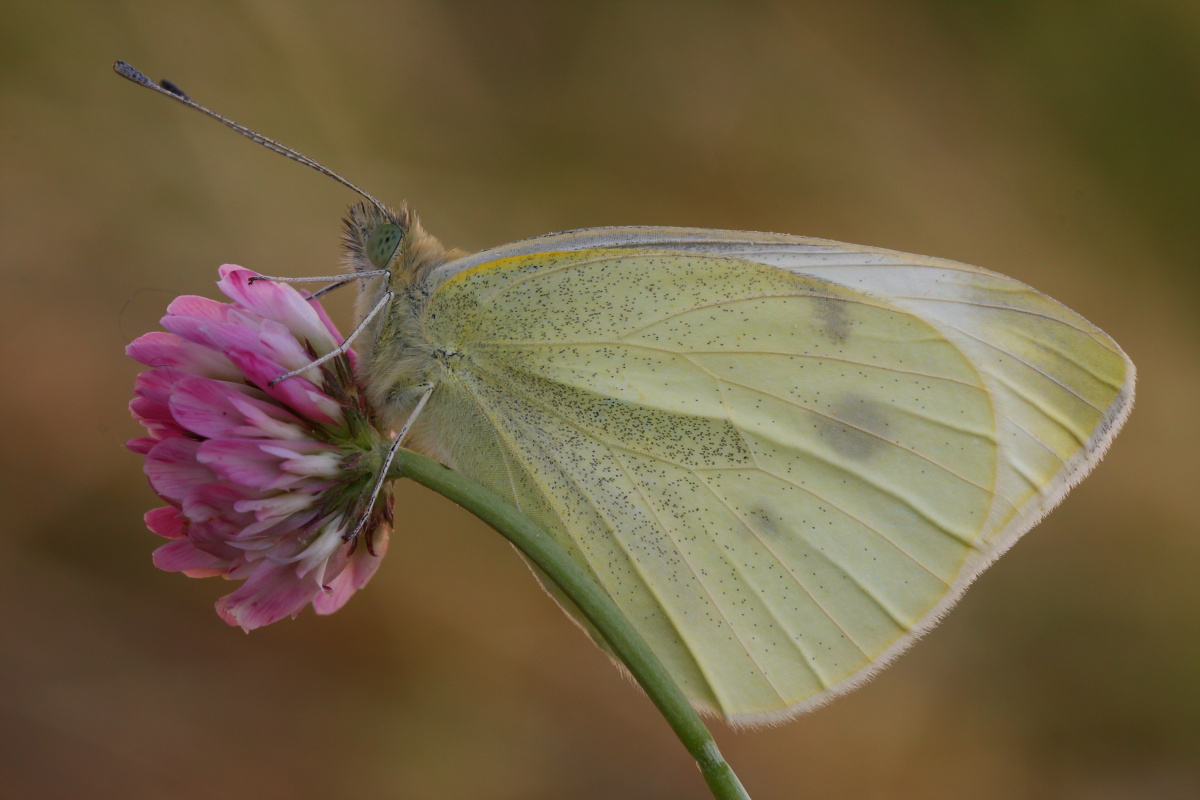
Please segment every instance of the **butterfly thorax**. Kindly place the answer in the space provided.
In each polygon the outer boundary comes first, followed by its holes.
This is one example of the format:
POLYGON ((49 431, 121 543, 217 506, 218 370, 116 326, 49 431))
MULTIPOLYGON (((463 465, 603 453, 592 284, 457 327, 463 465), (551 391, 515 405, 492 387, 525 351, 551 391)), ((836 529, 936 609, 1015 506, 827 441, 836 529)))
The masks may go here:
POLYGON ((388 274, 361 281, 356 316, 361 321, 391 292, 391 298, 373 317, 356 342, 356 349, 360 357, 360 373, 366 385, 368 400, 388 424, 399 425, 438 368, 437 349, 430 344, 424 330, 424 312, 435 286, 430 276, 434 268, 461 255, 461 251, 448 251, 436 238, 424 231, 416 214, 403 205, 395 212, 361 204, 351 207, 344 223, 344 261, 351 275, 386 270, 388 274))

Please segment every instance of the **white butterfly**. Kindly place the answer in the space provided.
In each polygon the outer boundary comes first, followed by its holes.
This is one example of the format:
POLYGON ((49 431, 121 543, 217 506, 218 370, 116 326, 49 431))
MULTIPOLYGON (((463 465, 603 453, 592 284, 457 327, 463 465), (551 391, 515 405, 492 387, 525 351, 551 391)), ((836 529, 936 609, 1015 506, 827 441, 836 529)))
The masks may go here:
MULTIPOLYGON (((351 209, 346 232, 349 277, 362 287, 357 338, 368 395, 376 411, 412 445, 477 480, 540 524, 609 594, 695 704, 743 725, 774 721, 814 706, 862 682, 935 623, 980 572, 1044 515, 1097 463, 1131 409, 1135 367, 1110 337, 1070 310, 1014 279, 955 262, 796 236, 671 228, 608 228, 549 235, 469 255, 445 251, 405 208, 395 213, 322 165, 196 105, 170 84, 159 87, 120 61, 117 72, 209 114, 260 143, 335 178, 371 201, 351 209)), ((575 608, 547 581, 569 612, 575 608)))

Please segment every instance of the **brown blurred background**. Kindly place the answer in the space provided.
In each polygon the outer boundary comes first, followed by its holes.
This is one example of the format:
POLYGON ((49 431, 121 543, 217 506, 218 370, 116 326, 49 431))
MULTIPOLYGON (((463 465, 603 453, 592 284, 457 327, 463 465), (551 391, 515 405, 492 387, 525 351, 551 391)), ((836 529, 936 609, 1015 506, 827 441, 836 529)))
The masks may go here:
MULTIPOLYGON (((941 627, 865 688, 778 729, 735 733, 716 723, 718 739, 754 798, 1188 798, 1200 796, 1200 592, 1197 262, 1200 209, 1200 5, 1188 0, 826 2, 346 3, 220 2, 6 3, 0 13, 0 247, 3 254, 4 454, 0 548, 0 796, 120 798, 704 798, 700 777, 652 707, 561 614, 499 537, 427 490, 403 483, 391 554, 373 583, 336 616, 285 622, 247 636, 219 621, 210 604, 232 585, 156 572, 141 514, 156 502, 124 440, 139 432, 125 410, 136 368, 121 352, 180 293, 210 294, 221 262, 282 274, 327 274, 338 261, 339 220, 351 193, 111 74, 116 57, 177 83, 199 100, 330 165, 390 203, 408 199, 446 243, 476 249, 554 230, 614 224, 693 225, 800 233, 959 259, 1025 279, 1112 333, 1140 367, 1139 406, 1098 472, 979 581, 941 627)), ((351 319, 346 296, 331 304, 344 327, 351 319)))

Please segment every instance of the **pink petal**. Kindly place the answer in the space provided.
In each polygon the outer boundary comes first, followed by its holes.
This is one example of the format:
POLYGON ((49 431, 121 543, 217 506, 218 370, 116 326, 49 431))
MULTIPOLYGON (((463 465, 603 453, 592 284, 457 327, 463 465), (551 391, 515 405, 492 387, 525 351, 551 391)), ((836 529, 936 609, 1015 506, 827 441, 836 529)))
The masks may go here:
POLYGON ((324 322, 320 319, 309 302, 290 286, 269 281, 257 281, 252 284, 248 280, 257 275, 251 271, 232 265, 225 265, 220 269, 221 280, 217 283, 220 290, 238 304, 267 318, 283 324, 301 341, 307 341, 320 356, 337 346, 324 322))
POLYGON ((148 427, 152 424, 168 424, 174 427, 178 427, 167 403, 156 398, 136 397, 129 403, 129 409, 133 417, 148 427))
POLYGON ((297 552, 304 550, 304 544, 315 524, 315 520, 320 516, 321 510, 318 506, 310 506, 284 515, 274 516, 263 514, 263 520, 255 522, 245 528, 236 539, 237 546, 249 549, 258 547, 258 542, 270 542, 271 558, 279 562, 291 560, 297 552))
POLYGON ((215 324, 205 321, 185 318, 176 320, 172 326, 183 337, 225 354, 240 350, 255 352, 281 366, 281 371, 303 367, 313 360, 301 344, 285 327, 271 320, 248 319, 246 312, 233 311, 230 324, 215 324))
POLYGON ((152 532, 169 539, 182 539, 186 534, 186 528, 187 518, 181 514, 179 509, 172 506, 155 508, 144 515, 145 524, 152 532))
MULTIPOLYGON (((266 319, 258 329, 257 351, 270 358, 285 368, 285 371, 302 368, 312 363, 314 357, 304 346, 303 339, 299 339, 287 326, 277 321, 266 319)), ((323 351, 316 348, 316 355, 321 355, 333 348, 327 348, 323 351)))
POLYGON ((273 525, 282 520, 291 516, 309 511, 314 506, 315 496, 304 492, 294 492, 276 494, 257 499, 248 499, 240 501, 235 504, 235 510, 244 513, 253 513, 256 521, 273 525))
POLYGON ((142 335, 126 347, 127 355, 145 365, 156 368, 172 367, 195 374, 226 380, 239 380, 242 376, 230 360, 221 354, 182 339, 170 333, 155 331, 142 335))
MULTIPOLYGON (((236 542, 234 536, 221 529, 227 528, 223 520, 215 520, 205 524, 194 524, 190 526, 187 541, 191 542, 196 548, 211 555, 227 565, 225 572, 231 577, 236 567, 257 556, 249 553, 247 548, 236 542)), ((261 541, 256 543, 259 550, 267 551, 271 546, 271 542, 261 541)), ((234 529, 233 534, 239 533, 239 529, 234 529)))
POLYGON ((281 458, 280 467, 284 472, 303 478, 315 478, 330 479, 321 482, 322 486, 331 485, 330 480, 337 478, 344 473, 341 454, 335 446, 316 443, 295 443, 263 445, 264 452, 281 458))
POLYGON ((129 408, 131 415, 143 425, 155 441, 178 436, 183 437, 187 432, 185 428, 178 424, 171 413, 169 406, 144 398, 135 397, 130 403, 129 408))
MULTIPOLYGON (((313 310, 336 344, 340 345, 344 340, 340 332, 326 311, 318 300, 310 299, 310 295, 304 293, 305 300, 313 310)), ((353 351, 351 350, 346 353, 353 356, 353 351)))
POLYGON ((263 449, 264 440, 231 440, 223 439, 203 442, 196 458, 224 480, 259 490, 279 490, 297 482, 297 476, 281 471, 280 458, 263 449))
POLYGON ((243 326, 229 325, 202 318, 179 316, 167 316, 162 319, 163 326, 171 333, 178 336, 183 340, 221 353, 224 349, 216 338, 216 333, 224 328, 232 327, 237 328, 243 326))
POLYGON ((179 504, 198 487, 216 480, 213 473, 197 461, 199 442, 183 438, 175 437, 161 441, 147 454, 144 469, 154 490, 166 499, 179 504))
POLYGON ((248 631, 290 616, 294 618, 313 598, 319 592, 319 586, 310 578, 298 578, 291 566, 264 561, 259 563, 243 585, 234 592, 219 599, 216 604, 217 613, 229 624, 239 626, 248 631))
MULTIPOLYGON (((205 526, 206 535, 212 538, 222 536, 227 538, 235 535, 254 521, 254 515, 236 510, 237 504, 249 498, 257 498, 262 494, 249 488, 216 481, 214 476, 213 482, 203 484, 190 491, 182 503, 182 512, 195 527, 205 526)), ((190 538, 197 539, 203 535, 194 530, 190 538)))
POLYGON ((197 548, 190 540, 180 539, 158 547, 153 554, 153 563, 160 569, 171 572, 182 572, 190 577, 209 577, 224 574, 230 563, 197 548))
MULTIPOLYGON (((188 295, 178 297, 167 306, 167 317, 189 317, 209 320, 215 322, 222 322, 226 319, 229 305, 205 297, 188 295)), ((167 320, 163 319, 163 325, 167 327, 167 320)))
POLYGON ((289 378, 273 386, 267 385, 281 374, 276 364, 251 351, 241 351, 229 354, 251 382, 264 389, 268 394, 306 419, 322 423, 340 426, 344 424, 339 405, 335 400, 322 392, 307 377, 300 375, 289 378))
POLYGON ((165 368, 147 369, 139 374, 135 380, 135 396, 163 404, 167 403, 175 385, 183 378, 190 374, 179 369, 165 368))
POLYGON ((258 392, 244 384, 237 384, 190 376, 177 384, 170 398, 169 407, 173 420, 195 434, 210 438, 234 435, 255 435, 256 430, 246 425, 245 411, 253 410, 258 419, 272 419, 296 429, 292 434, 293 438, 304 434, 299 428, 301 420, 278 405, 249 396, 258 392))
POLYGON ((315 612, 324 615, 331 614, 341 608, 357 590, 363 588, 377 570, 387 550, 388 540, 388 531, 385 526, 377 531, 373 547, 376 555, 372 555, 361 542, 346 566, 328 585, 325 590, 313 599, 312 604, 315 612))
POLYGON ((153 437, 139 437, 131 439, 126 442, 126 447, 133 452, 138 454, 145 455, 161 440, 153 437))
POLYGON ((311 574, 318 585, 326 585, 338 575, 346 565, 352 545, 341 538, 345 529, 342 515, 332 515, 319 523, 322 531, 307 547, 291 559, 296 565, 297 574, 304 575, 311 574))
POLYGON ((247 426, 234 432, 240 435, 255 438, 270 438, 285 441, 309 441, 312 433, 303 427, 303 421, 275 403, 257 402, 257 398, 230 396, 229 401, 244 418, 247 426))
POLYGON ((129 407, 132 415, 142 423, 153 437, 160 439, 176 435, 184 435, 186 430, 176 419, 169 406, 171 395, 178 383, 185 379, 199 379, 182 370, 170 368, 149 369, 139 374, 135 382, 135 397, 131 402, 129 407))

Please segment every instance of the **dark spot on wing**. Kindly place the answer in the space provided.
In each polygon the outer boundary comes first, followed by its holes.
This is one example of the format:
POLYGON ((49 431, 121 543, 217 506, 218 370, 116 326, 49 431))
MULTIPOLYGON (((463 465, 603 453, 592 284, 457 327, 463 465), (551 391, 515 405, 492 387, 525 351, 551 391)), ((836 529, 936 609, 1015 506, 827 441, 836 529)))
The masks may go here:
POLYGON ((835 404, 830 417, 821 417, 818 426, 818 435, 829 444, 835 452, 857 461, 869 459, 889 443, 889 411, 884 405, 865 397, 853 395, 848 395, 835 404))
POLYGON ((832 341, 838 343, 843 342, 849 337, 851 324, 846 303, 838 299, 814 297, 817 303, 817 313, 823 329, 832 341))

